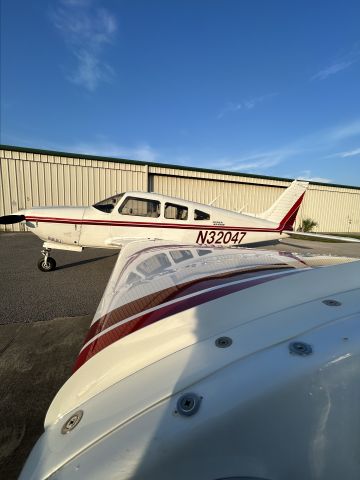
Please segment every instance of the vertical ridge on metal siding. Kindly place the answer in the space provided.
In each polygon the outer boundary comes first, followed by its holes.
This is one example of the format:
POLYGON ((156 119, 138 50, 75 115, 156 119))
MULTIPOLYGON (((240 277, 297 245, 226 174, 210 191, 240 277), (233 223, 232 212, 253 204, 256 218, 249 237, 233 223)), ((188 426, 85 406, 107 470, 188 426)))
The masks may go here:
POLYGON ((39 206, 39 197, 38 182, 37 163, 33 162, 29 162, 30 166, 30 173, 31 189, 31 193, 33 201, 33 206, 39 206))
POLYGON ((32 205, 32 197, 31 180, 30 167, 30 163, 28 162, 23 162, 20 160, 23 166, 24 174, 24 179, 25 199, 25 208, 30 208, 32 205))
POLYGON ((25 190, 24 168, 24 162, 18 161, 20 160, 15 160, 16 169, 16 173, 18 180, 18 208, 20 209, 24 209, 26 205, 25 190))
MULTIPOLYGON (((2 182, 3 200, 3 207, 2 209, 5 215, 11 208, 11 201, 10 186, 9 177, 8 164, 8 160, 7 158, 3 158, 1 162, 1 178, 2 182)), ((5 225, 3 230, 7 231, 11 230, 11 226, 5 225)))
POLYGON ((71 205, 76 205, 77 203, 77 181, 76 177, 77 173, 77 168, 75 165, 71 165, 69 173, 70 177, 71 198, 71 205))
POLYGON ((45 163, 39 162, 37 164, 38 183, 39 195, 39 206, 46 205, 45 186, 45 174, 44 169, 45 163))

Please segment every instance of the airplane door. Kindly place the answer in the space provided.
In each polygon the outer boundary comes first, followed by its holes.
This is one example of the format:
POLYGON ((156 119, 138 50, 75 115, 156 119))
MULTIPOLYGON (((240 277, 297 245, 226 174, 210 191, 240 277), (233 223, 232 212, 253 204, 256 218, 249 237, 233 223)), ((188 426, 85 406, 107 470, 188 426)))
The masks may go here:
POLYGON ((83 223, 81 227, 80 240, 79 245, 86 247, 93 247, 104 248, 108 247, 107 243, 111 238, 111 215, 108 213, 100 211, 92 207, 86 209, 83 219, 83 223))
POLYGON ((160 201, 149 198, 142 198, 128 195, 112 213, 111 237, 118 239, 124 244, 141 239, 162 239, 162 229, 160 213, 161 213, 161 205, 160 201))

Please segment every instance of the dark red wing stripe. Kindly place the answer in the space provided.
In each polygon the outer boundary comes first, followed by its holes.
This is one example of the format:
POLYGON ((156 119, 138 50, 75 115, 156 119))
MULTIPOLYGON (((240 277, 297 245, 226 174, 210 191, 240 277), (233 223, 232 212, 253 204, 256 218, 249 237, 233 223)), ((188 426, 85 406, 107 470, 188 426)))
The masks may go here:
MULTIPOLYGON (((269 277, 255 278, 244 283, 230 284, 225 284, 224 287, 209 292, 205 292, 193 297, 187 297, 173 304, 160 306, 158 309, 122 324, 97 338, 81 351, 74 366, 74 371, 81 367, 86 361, 106 347, 132 333, 167 317, 202 304, 244 289, 273 280, 273 276, 269 277)), ((114 324, 119 321, 117 318, 113 320, 111 316, 116 314, 116 309, 108 315, 108 321, 114 324)), ((284 272, 275 277, 277 279, 290 274, 293 272, 284 272)))
POLYGON ((198 279, 173 286, 155 293, 150 294, 121 306, 109 312, 92 324, 84 341, 84 345, 104 330, 121 321, 132 316, 139 314, 145 310, 159 306, 166 302, 213 287, 248 278, 260 273, 266 272, 270 274, 276 269, 289 269, 288 264, 273 264, 270 266, 253 268, 246 270, 240 270, 203 277, 198 279))

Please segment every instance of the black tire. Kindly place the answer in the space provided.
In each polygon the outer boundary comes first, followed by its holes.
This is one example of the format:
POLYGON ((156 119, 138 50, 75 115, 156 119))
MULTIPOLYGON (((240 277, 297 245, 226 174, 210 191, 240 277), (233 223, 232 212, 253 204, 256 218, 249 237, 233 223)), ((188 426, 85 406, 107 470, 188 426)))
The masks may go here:
POLYGON ((54 258, 50 257, 47 258, 47 262, 45 265, 45 261, 43 257, 39 260, 37 265, 39 269, 43 272, 47 272, 55 270, 56 266, 56 262, 54 258))

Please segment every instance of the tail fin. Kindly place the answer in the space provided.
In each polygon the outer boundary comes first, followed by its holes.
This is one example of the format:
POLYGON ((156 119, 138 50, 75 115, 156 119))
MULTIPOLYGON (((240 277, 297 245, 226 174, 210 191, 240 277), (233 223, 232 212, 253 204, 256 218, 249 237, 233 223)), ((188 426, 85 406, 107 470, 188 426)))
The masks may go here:
POLYGON ((292 230, 297 214, 306 191, 308 187, 309 183, 295 180, 291 184, 281 195, 268 210, 256 216, 278 224, 281 230, 292 230))

